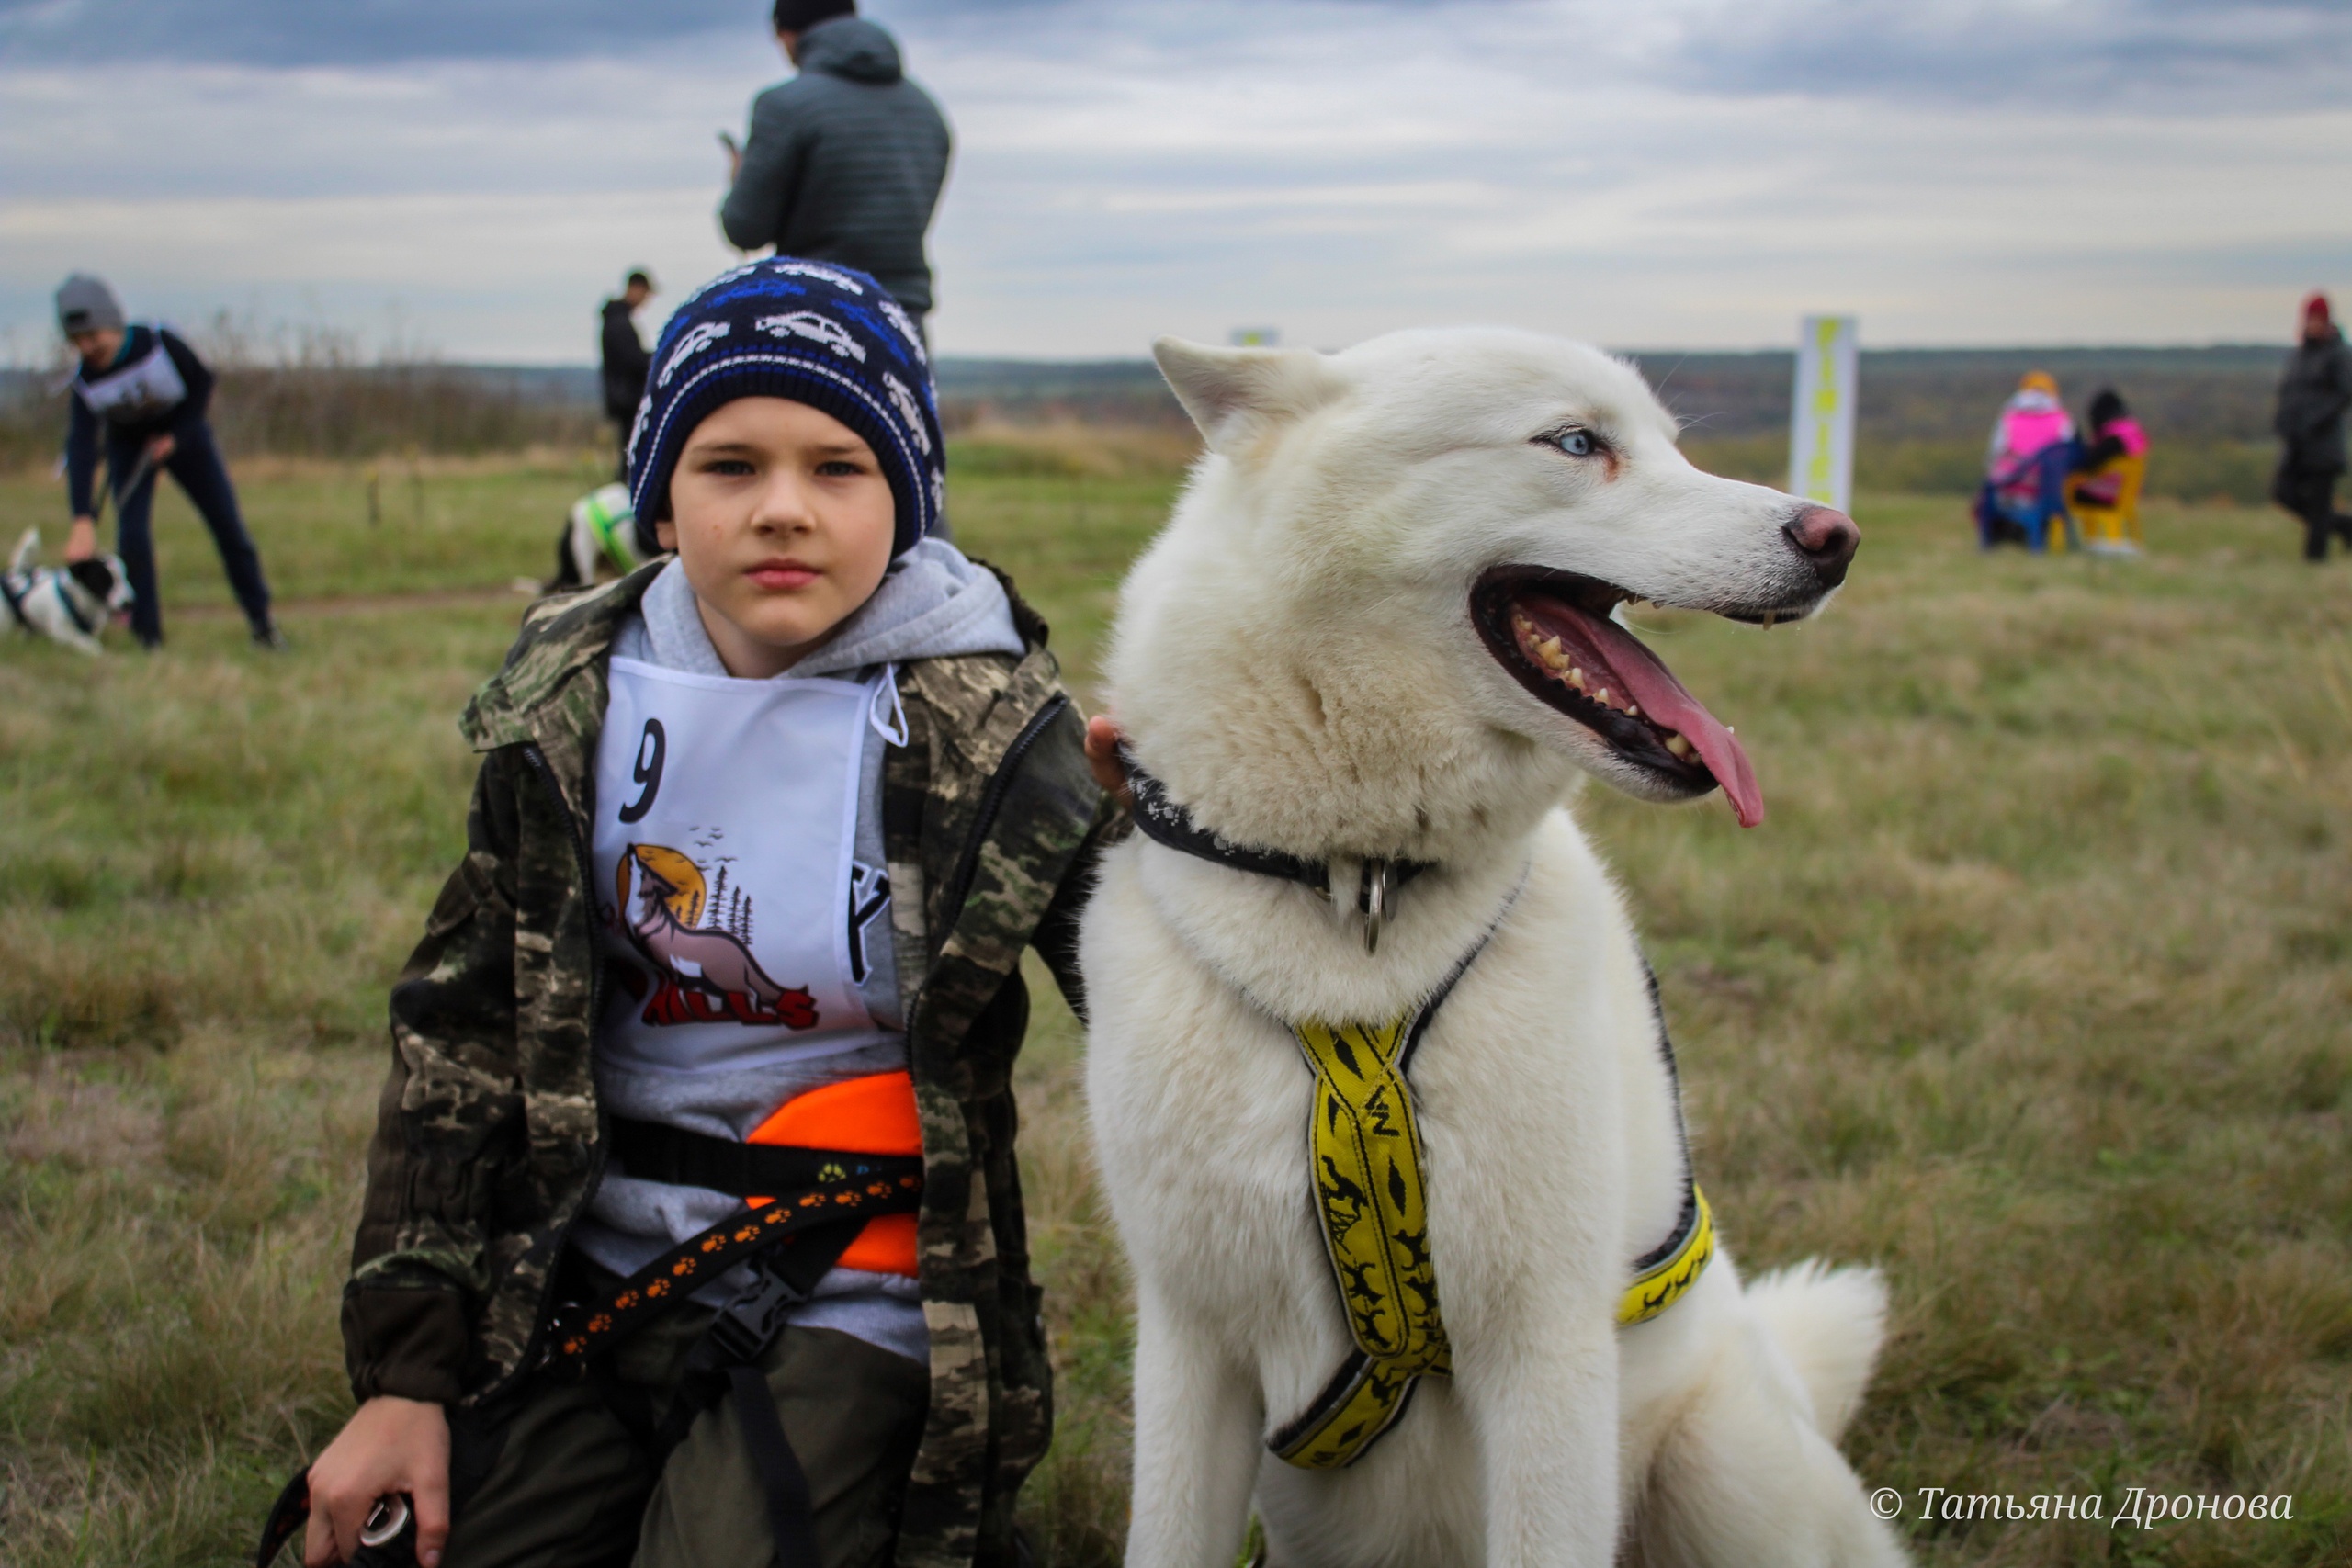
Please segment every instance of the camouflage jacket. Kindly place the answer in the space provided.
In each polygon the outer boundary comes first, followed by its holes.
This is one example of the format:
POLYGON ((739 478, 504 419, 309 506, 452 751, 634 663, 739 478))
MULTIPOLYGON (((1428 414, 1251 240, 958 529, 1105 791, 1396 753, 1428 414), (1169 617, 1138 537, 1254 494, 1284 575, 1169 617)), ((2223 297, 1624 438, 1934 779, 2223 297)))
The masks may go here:
MULTIPOLYGON (((605 1145, 591 1056, 601 989, 588 855, 593 784, 611 643, 659 563, 605 588, 535 607, 502 671, 479 692, 462 726, 482 760, 468 818, 468 852, 443 889, 391 998, 392 1066, 381 1099, 343 1323, 353 1390, 481 1407, 534 1366, 556 1262, 603 1169, 605 1145)), ((1050 1435, 1050 1375, 1028 1255, 1013 1143, 1018 1121, 1009 1077, 1028 1021, 1021 952, 1035 944, 1077 1007, 1076 919, 1095 853, 1115 818, 1082 758, 1083 720, 1062 688, 1042 622, 1015 596, 1012 607, 1027 652, 911 661, 898 672, 910 739, 886 754, 883 815, 903 998, 923 1135, 926 1183, 919 1222, 921 1280, 931 1339, 932 1405, 907 1498, 898 1562, 923 1567, 1009 1562, 1012 1498, 1050 1435)))

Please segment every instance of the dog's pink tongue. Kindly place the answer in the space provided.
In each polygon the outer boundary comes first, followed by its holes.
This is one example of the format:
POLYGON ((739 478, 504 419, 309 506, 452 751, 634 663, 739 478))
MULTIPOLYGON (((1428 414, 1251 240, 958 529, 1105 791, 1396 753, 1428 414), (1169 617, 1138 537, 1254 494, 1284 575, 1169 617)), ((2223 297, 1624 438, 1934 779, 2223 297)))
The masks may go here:
POLYGON ((1764 802, 1750 763, 1736 737, 1708 712, 1645 646, 1611 619, 1587 615, 1583 619, 1646 718, 1679 732, 1690 741, 1733 807, 1742 828, 1754 828, 1765 818, 1764 802))

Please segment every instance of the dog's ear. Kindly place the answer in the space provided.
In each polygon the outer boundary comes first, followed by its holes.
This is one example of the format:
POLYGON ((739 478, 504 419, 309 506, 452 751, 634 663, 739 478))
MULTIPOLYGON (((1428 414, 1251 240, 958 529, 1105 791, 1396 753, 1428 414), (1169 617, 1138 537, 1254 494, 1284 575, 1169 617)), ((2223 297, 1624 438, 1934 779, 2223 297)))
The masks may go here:
POLYGON ((1268 431, 1296 419, 1337 399, 1345 385, 1322 355, 1311 351, 1261 348, 1218 348, 1163 336, 1154 344, 1154 357, 1179 400, 1201 432, 1210 450, 1230 457, 1268 431))

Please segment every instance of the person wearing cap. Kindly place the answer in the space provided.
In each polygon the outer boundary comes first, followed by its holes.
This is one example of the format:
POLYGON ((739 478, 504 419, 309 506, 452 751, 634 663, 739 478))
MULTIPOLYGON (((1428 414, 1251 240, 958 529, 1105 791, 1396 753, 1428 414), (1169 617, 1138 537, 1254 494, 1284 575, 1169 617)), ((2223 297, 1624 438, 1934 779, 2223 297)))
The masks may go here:
POLYGON ((55 295, 60 328, 79 358, 72 382, 66 461, 72 522, 64 555, 70 563, 97 553, 94 493, 101 455, 115 502, 118 546, 133 593, 131 626, 138 641, 151 650, 162 646, 164 634, 152 534, 152 511, 157 475, 167 472, 178 484, 209 528, 256 646, 282 647, 258 553, 243 524, 234 490, 206 416, 215 378, 189 344, 161 324, 130 324, 114 292, 101 278, 78 272, 66 279, 55 295))
POLYGON ((540 603, 463 723, 481 761, 462 861, 391 996, 392 1051, 342 1319, 356 1414, 309 1472, 309 1564, 347 1561, 376 1498, 413 1498, 422 1565, 767 1563, 790 1533, 794 1564, 1012 1563, 1013 1496, 1048 1439, 1050 1374, 1024 1235, 1010 1073, 1028 1018, 1021 954, 1035 946, 1076 1008, 1075 925, 1098 848, 1121 820, 1089 773, 1082 730, 1037 620, 1003 579, 939 539, 944 446, 913 321, 871 277, 829 264, 771 258, 731 268, 688 297, 661 333, 628 451, 633 503, 649 563, 612 585, 540 603), (921 1206, 802 1235, 780 1259, 695 1273, 704 1237, 827 1200, 823 1168, 805 1191, 750 1173, 754 1159, 894 1160, 921 1206), (563 1348, 653 1299, 666 1304, 605 1351, 563 1348))
POLYGON ((2334 491, 2346 466, 2346 412, 2352 403, 2352 356, 2324 293, 2314 292, 2303 302, 2301 342, 2289 359, 2278 392, 2273 427, 2282 441, 2281 461, 2273 481, 2273 500, 2305 524, 2304 559, 2313 562, 2324 561, 2332 535, 2352 548, 2352 517, 2335 510, 2334 491))
POLYGON ((727 241, 746 253, 774 246, 776 254, 839 262, 875 276, 921 325, 933 307, 933 277, 923 243, 947 170, 951 149, 950 130, 934 100, 904 74, 899 48, 888 32, 856 16, 854 0, 775 0, 771 17, 779 43, 798 75, 759 95, 752 106, 748 136, 739 153, 729 145, 731 186, 719 212, 727 241))
POLYGON ((628 274, 621 295, 605 300, 602 308, 601 349, 601 379, 605 411, 617 429, 618 479, 627 482, 627 439, 642 395, 651 362, 637 330, 635 315, 656 291, 649 272, 635 269, 628 274))

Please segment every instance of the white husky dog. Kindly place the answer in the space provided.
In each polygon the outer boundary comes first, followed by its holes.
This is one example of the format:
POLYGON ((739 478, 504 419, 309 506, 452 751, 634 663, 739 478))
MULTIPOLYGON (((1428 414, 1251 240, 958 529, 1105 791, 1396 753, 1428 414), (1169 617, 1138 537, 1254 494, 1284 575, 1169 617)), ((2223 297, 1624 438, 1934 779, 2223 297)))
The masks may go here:
POLYGON ((0 571, 0 602, 5 604, 6 620, 24 631, 93 656, 104 652, 101 637, 114 613, 128 609, 133 598, 125 569, 119 556, 94 557, 59 570, 39 566, 40 533, 28 528, 20 537, 5 571, 0 571))
POLYGON ((1396 333, 1337 355, 1158 344, 1159 363, 1209 446, 1171 522, 1125 584, 1110 673, 1146 830, 1111 853, 1083 924, 1091 1130, 1138 1293, 1131 1568, 1226 1568, 1255 1498, 1276 1568, 1902 1563, 1834 1443, 1861 1399, 1882 1337, 1885 1292, 1874 1271, 1802 1266, 1743 1286, 1693 1190, 1664 1029, 1621 897, 1561 803, 1579 769, 1654 801, 1724 790, 1744 823, 1761 819, 1762 798, 1737 743, 1611 615, 1635 599, 1768 624, 1815 611, 1843 579, 1858 534, 1843 514, 1695 470, 1676 450, 1676 427, 1634 370, 1584 345, 1494 329, 1396 333), (1346 1118, 1303 1052, 1309 1039, 1396 1045, 1411 1067, 1346 1118), (1636 1312, 1627 1286, 1648 1266, 1673 1276, 1636 1312))

